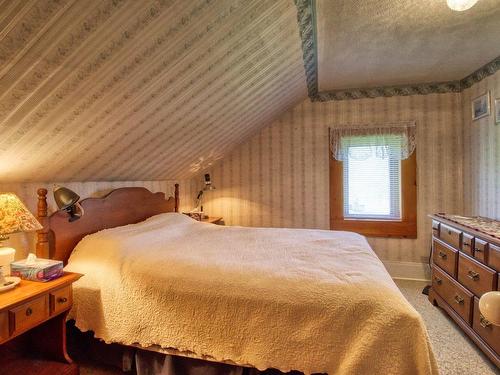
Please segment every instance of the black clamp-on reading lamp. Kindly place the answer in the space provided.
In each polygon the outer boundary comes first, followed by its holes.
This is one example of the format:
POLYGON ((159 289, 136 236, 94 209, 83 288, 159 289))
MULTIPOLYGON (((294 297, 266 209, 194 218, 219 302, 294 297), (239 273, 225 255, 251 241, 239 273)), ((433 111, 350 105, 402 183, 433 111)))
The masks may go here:
POLYGON ((200 207, 200 211, 203 212, 203 205, 202 201, 203 199, 203 195, 205 191, 209 191, 216 190, 216 189, 212 184, 210 176, 208 173, 204 175, 204 183, 205 185, 203 189, 199 191, 199 192, 197 196, 197 203, 196 207, 200 207))
POLYGON ((80 200, 80 196, 71 190, 65 187, 54 185, 53 192, 54 198, 59 210, 65 210, 69 215, 69 222, 75 221, 81 218, 84 214, 84 208, 77 202, 80 200))

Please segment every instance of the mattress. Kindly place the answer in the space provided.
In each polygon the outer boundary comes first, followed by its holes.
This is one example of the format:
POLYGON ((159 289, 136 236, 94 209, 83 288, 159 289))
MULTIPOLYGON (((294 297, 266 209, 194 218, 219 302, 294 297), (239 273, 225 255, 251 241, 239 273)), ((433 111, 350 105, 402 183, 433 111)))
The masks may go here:
POLYGON ((438 374, 437 368, 425 326, 420 316, 402 295, 363 236, 348 232, 296 229, 227 227, 198 222, 182 214, 168 213, 152 217, 141 223, 104 230, 83 238, 73 251, 65 270, 85 274, 74 286, 74 306, 70 314, 82 331, 93 330, 96 336, 108 342, 146 347, 157 346, 182 353, 192 357, 255 367, 259 369, 274 368, 284 371, 297 370, 305 373, 354 374, 438 374))

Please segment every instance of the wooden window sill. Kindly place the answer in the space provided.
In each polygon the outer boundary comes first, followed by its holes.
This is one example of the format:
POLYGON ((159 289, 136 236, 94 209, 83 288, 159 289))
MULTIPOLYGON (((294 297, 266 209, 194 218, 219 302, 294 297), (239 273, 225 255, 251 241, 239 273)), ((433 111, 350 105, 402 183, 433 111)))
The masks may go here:
POLYGON ((417 238, 417 222, 409 222, 385 220, 345 219, 347 220, 331 220, 331 229, 333 230, 350 231, 358 233, 368 237, 381 237, 404 238, 417 238))

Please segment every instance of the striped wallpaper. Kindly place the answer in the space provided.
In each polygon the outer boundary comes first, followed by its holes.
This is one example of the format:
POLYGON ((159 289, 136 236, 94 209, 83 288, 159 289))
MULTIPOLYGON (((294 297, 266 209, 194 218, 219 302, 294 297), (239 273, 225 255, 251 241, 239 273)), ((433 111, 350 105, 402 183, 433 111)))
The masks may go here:
POLYGON ((467 212, 471 214, 485 216, 500 220, 500 124, 496 125, 494 117, 494 98, 500 98, 500 70, 493 75, 488 77, 466 90, 462 93, 465 149, 464 158, 464 185, 465 201, 467 212), (492 115, 475 121, 471 121, 471 100, 485 92, 490 91, 492 115))
MULTIPOLYGON (((415 120, 417 125, 418 169, 418 219, 419 235, 416 240, 370 238, 370 242, 377 253, 383 260, 396 261, 425 262, 427 257, 429 241, 429 221, 427 214, 438 211, 478 214, 500 219, 500 125, 495 125, 493 116, 474 122, 470 121, 470 100, 489 89, 493 99, 500 96, 500 73, 497 73, 459 94, 435 94, 424 96, 398 97, 310 103, 308 99, 286 113, 271 125, 261 130, 209 170, 217 190, 205 194, 205 211, 211 215, 221 215, 228 225, 316 228, 329 229, 328 158, 328 126, 337 123, 379 123, 384 121, 415 120)), ((143 186, 153 191, 173 192, 174 181, 78 182, 63 183, 84 197, 102 196, 111 189, 124 186, 143 186)), ((41 187, 51 188, 52 183, 1 183, 0 191, 12 191, 18 194, 32 211, 36 213, 36 188, 41 187)), ((181 210, 190 210, 194 204, 194 199, 202 181, 201 177, 179 181, 181 188, 181 210)), ((13 234, 9 243, 17 249, 17 258, 25 256, 28 250, 33 250, 33 235, 13 234)))
POLYGON ((457 93, 418 96, 398 97, 310 103, 308 99, 289 111, 271 125, 263 129, 209 170, 217 190, 206 195, 205 211, 210 214, 222 216, 229 225, 315 228, 329 229, 329 203, 328 126, 338 123, 378 123, 386 121, 415 120, 417 125, 418 173, 418 236, 417 240, 372 238, 370 242, 381 259, 391 261, 423 262, 427 260, 430 231, 430 222, 426 215, 438 211, 463 212, 462 155, 463 151, 461 95, 457 93))
MULTIPOLYGON (((65 186, 77 192, 82 198, 103 196, 113 189, 121 187, 141 186, 146 188, 153 192, 164 192, 167 196, 173 196, 175 182, 180 183, 180 210, 190 210, 194 203, 194 197, 196 193, 196 186, 192 186, 192 180, 182 180, 180 181, 132 181, 110 182, 82 182, 60 183, 61 186, 65 186)), ((0 186, 0 191, 7 192, 7 191, 16 193, 31 211, 36 215, 37 209, 37 188, 44 187, 49 190, 48 198, 49 208, 49 213, 54 211, 56 207, 51 194, 53 183, 2 183, 0 186)), ((16 250, 16 259, 24 258, 28 252, 34 252, 34 234, 30 233, 17 233, 11 235, 9 240, 4 243, 8 246, 13 246, 16 250)))
POLYGON ((190 178, 245 140, 249 135, 275 119, 307 96, 296 8, 292 0, 83 0, 46 0, 12 1, 0 1, 0 178, 2 182, 158 180, 190 178))

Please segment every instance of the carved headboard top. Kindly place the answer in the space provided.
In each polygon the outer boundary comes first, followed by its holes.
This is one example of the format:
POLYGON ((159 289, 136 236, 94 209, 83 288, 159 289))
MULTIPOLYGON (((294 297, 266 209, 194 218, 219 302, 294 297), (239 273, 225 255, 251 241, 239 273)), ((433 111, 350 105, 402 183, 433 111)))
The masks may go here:
POLYGON ((38 219, 45 229, 38 231, 36 249, 38 257, 61 260, 66 264, 71 253, 79 241, 85 236, 104 229, 137 223, 157 214, 168 212, 178 212, 179 204, 179 185, 175 183, 175 197, 166 198, 164 193, 153 193, 143 187, 130 187, 115 189, 102 198, 90 198, 84 199, 80 203, 84 209, 85 213, 80 219, 73 222, 68 222, 68 216, 66 212, 58 211, 49 216, 47 214, 47 189, 38 189, 38 219))

